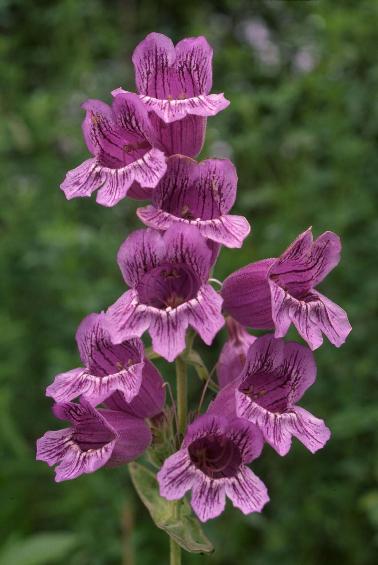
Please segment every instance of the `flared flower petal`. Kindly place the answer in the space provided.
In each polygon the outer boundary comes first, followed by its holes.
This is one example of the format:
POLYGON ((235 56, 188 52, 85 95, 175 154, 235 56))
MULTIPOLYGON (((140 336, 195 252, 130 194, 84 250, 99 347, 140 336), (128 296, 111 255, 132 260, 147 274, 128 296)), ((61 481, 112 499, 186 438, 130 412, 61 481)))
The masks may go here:
POLYGON ((186 157, 177 155, 167 159, 167 172, 155 190, 153 197, 153 204, 137 211, 140 218, 145 224, 156 229, 164 230, 176 223, 188 224, 196 227, 204 237, 231 247, 240 247, 244 239, 251 230, 246 218, 227 214, 235 202, 237 179, 236 170, 228 159, 209 159, 198 163, 186 157))
POLYGON ((211 345, 215 336, 224 325, 224 318, 221 313, 223 298, 208 284, 201 287, 197 294, 196 298, 188 302, 186 306, 188 321, 191 327, 195 329, 207 345, 211 345))
POLYGON ((241 466, 240 470, 237 475, 227 480, 225 484, 225 490, 226 494, 233 504, 233 506, 239 509, 245 514, 249 514, 253 512, 261 512, 266 503, 269 502, 269 498, 266 486, 247 466, 241 466))
POLYGON ((160 486, 160 495, 169 500, 176 500, 181 498, 185 495, 187 491, 191 489, 193 485, 196 473, 195 468, 190 459, 187 449, 181 449, 166 459, 162 467, 156 476, 160 486))
POLYGON ((244 366, 249 348, 255 342, 256 337, 251 335, 235 320, 230 316, 226 318, 226 325, 229 336, 222 349, 217 364, 217 376, 220 387, 223 388, 236 379, 240 377, 242 370, 244 366))
POLYGON ((272 317, 272 306, 270 289, 267 277, 269 269, 273 263, 275 259, 265 259, 242 268, 228 276, 223 283, 221 294, 224 300, 224 309, 228 313, 243 325, 257 329, 270 329, 274 328, 274 323, 272 317))
POLYGON ((317 418, 303 408, 296 406, 292 408, 295 416, 292 418, 291 423, 293 436, 295 436, 307 449, 313 453, 322 448, 330 438, 331 434, 330 430, 325 424, 323 420, 317 418))
POLYGON ((272 313, 276 329, 275 334, 276 338, 285 336, 292 322, 301 336, 308 344, 313 351, 322 345, 323 341, 322 333, 327 336, 330 342, 337 347, 340 347, 345 341, 352 328, 349 322, 346 312, 339 306, 314 289, 301 300, 292 296, 271 280, 270 284, 272 299, 272 313))
POLYGON ((184 118, 188 115, 192 115, 204 117, 213 116, 229 106, 230 102, 225 98, 223 93, 219 94, 200 95, 190 98, 173 100, 169 99, 164 100, 144 95, 140 96, 141 100, 149 110, 154 111, 156 115, 160 117, 164 122, 168 124, 184 118))
POLYGON ((200 477, 202 478, 197 477, 194 486, 192 487, 191 506, 198 517, 203 523, 218 516, 224 511, 226 502, 225 479, 220 479, 214 480, 206 476, 200 477))

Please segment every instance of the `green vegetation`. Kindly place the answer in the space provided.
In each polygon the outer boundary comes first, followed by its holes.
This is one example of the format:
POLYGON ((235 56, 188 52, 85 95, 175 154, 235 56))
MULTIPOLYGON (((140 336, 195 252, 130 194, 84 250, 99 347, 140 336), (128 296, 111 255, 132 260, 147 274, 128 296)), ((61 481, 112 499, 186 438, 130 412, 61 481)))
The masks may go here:
MULTIPOLYGON (((66 171, 82 161, 87 152, 81 137, 82 103, 86 98, 110 99, 110 90, 120 85, 133 89, 132 49, 150 31, 161 31, 176 40, 191 35, 205 34, 215 50, 214 91, 224 91, 232 106, 208 123, 207 143, 201 157, 228 155, 236 164, 239 176, 239 194, 235 211, 248 216, 253 230, 241 251, 223 250, 215 272, 218 279, 250 261, 280 253, 300 231, 313 224, 315 236, 328 228, 341 234, 344 246, 342 263, 320 288, 348 311, 354 330, 339 352, 327 342, 316 354, 319 381, 304 397, 303 405, 326 420, 333 433, 330 443, 314 456, 297 444, 284 459, 267 447, 254 469, 269 487, 271 501, 262 515, 246 517, 231 509, 204 528, 217 550, 212 556, 186 555, 184 564, 243 565, 313 565, 333 563, 373 565, 378 549, 377 429, 378 425, 376 330, 374 326, 378 291, 376 264, 378 225, 374 199, 377 184, 378 80, 377 46, 378 3, 370 0, 336 2, 332 0, 191 0, 187 4, 165 0, 55 0, 4 0, 0 4, 0 105, 2 114, 0 132, 0 295, 0 402, 1 564, 18 565, 53 563, 69 565, 153 565, 167 562, 169 540, 153 523, 132 488, 127 468, 104 470, 72 482, 55 485, 51 469, 34 459, 35 439, 56 425, 43 391, 54 375, 79 364, 73 335, 82 316, 108 307, 125 288, 114 258, 121 241, 138 223, 135 215, 136 203, 123 201, 113 210, 98 207, 93 199, 67 202, 58 187, 66 171), (269 35, 262 51, 251 45, 255 21, 268 25, 269 35)), ((223 332, 212 348, 200 347, 211 367, 222 343, 223 332)), ((190 389, 198 395, 201 386, 193 371, 190 389)), ((167 364, 158 364, 168 380, 167 364)))

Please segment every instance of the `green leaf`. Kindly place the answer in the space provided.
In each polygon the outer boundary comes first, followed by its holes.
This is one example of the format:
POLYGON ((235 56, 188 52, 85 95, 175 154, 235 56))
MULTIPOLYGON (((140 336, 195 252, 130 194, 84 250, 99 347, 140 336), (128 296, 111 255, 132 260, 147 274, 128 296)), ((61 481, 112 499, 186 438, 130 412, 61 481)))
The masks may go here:
POLYGON ((5 547, 0 555, 0 565, 42 565, 54 563, 65 558, 77 543, 77 538, 73 534, 65 532, 47 532, 38 534, 19 540, 14 540, 5 547))
POLYGON ((194 516, 187 501, 184 498, 178 501, 169 501, 161 497, 158 490, 158 484, 154 474, 148 469, 142 465, 134 462, 129 464, 130 473, 133 484, 139 496, 149 511, 152 518, 156 525, 163 530, 178 544, 184 549, 189 552, 196 553, 211 553, 214 549, 212 545, 205 535, 198 520, 194 516))

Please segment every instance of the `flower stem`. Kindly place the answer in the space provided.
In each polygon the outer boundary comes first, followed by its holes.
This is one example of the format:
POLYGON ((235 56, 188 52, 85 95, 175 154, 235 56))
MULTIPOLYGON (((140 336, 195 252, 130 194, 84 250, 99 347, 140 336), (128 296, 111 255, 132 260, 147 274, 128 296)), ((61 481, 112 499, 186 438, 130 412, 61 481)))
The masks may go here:
POLYGON ((170 565, 181 565, 181 549, 179 545, 170 537, 170 565))
POLYGON ((178 357, 176 360, 176 388, 177 402, 178 424, 178 432, 181 437, 184 433, 186 428, 187 418, 187 368, 186 364, 182 358, 178 357))

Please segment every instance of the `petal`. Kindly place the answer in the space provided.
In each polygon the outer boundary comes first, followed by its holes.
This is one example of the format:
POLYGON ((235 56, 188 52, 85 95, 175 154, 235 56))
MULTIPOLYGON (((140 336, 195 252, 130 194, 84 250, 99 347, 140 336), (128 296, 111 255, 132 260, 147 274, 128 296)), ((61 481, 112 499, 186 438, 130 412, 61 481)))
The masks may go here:
POLYGON ((314 356, 311 350, 306 346, 293 342, 285 342, 284 361, 281 370, 282 374, 289 378, 289 386, 290 390, 289 397, 289 405, 295 404, 303 395, 308 388, 315 382, 317 369, 314 356))
POLYGON ((292 414, 287 414, 273 413, 260 406, 252 400, 246 395, 237 390, 236 393, 236 408, 237 414, 240 418, 244 418, 258 426, 267 442, 282 456, 287 454, 291 446, 291 440, 292 436, 291 427, 292 414))
POLYGON ((165 389, 163 380, 158 370, 151 362, 146 360, 143 372, 142 382, 139 392, 129 404, 122 393, 116 392, 106 400, 106 406, 114 410, 118 410, 133 416, 140 418, 151 418, 159 414, 163 409, 165 401, 165 389))
POLYGON ((75 478, 82 474, 93 472, 107 463, 112 453, 116 440, 116 434, 100 413, 83 400, 80 405, 72 403, 55 404, 53 412, 57 417, 68 420, 73 424, 73 428, 54 432, 49 432, 37 442, 37 458, 45 460, 50 464, 58 464, 56 471, 56 482, 75 478))
POLYGON ((92 158, 85 161, 73 170, 67 172, 66 176, 60 187, 68 200, 79 197, 90 197, 92 193, 103 185, 105 181, 101 166, 99 166, 96 159, 92 158))
POLYGON ((183 442, 181 447, 188 447, 193 442, 208 435, 224 435, 229 421, 225 417, 215 414, 205 413, 194 420, 187 428, 183 442))
POLYGON ((234 506, 243 512, 243 514, 249 514, 252 512, 261 512, 265 505, 269 500, 268 491, 262 480, 257 477, 249 468, 243 465, 240 469, 239 473, 234 477, 229 478, 226 483, 226 494, 234 506))
POLYGON ((138 284, 143 274, 159 265, 165 254, 165 246, 161 234, 154 230, 150 229, 139 229, 131 233, 123 243, 120 248, 117 255, 117 260, 125 281, 129 286, 134 287, 138 284))
POLYGON ((140 98, 148 110, 152 111, 167 124, 180 120, 189 115, 206 117, 213 116, 229 106, 230 102, 225 98, 223 93, 218 94, 198 95, 199 96, 182 99, 161 99, 143 95, 140 98))
POLYGON ((145 207, 137 209, 137 215, 146 226, 154 228, 158 230, 165 230, 175 224, 184 224, 194 226, 203 237, 222 244, 230 248, 240 248, 244 240, 249 234, 251 229, 247 219, 241 216, 229 215, 222 216, 211 220, 200 221, 202 220, 188 220, 184 218, 180 218, 156 208, 153 206, 149 205, 145 207))
POLYGON ((231 274, 223 283, 221 294, 224 300, 224 309, 240 323, 245 326, 252 327, 258 329, 270 329, 274 327, 272 316, 271 296, 267 277, 269 269, 273 263, 275 259, 266 259, 249 265, 231 274))
POLYGON ((212 64, 213 50, 204 36, 186 38, 180 41, 176 46, 176 61, 177 73, 180 85, 178 87, 179 94, 183 93, 187 97, 196 96, 200 94, 206 94, 211 91, 212 83, 212 64))
POLYGON ((257 426, 244 419, 237 418, 228 421, 228 426, 225 435, 237 446, 240 451, 243 463, 249 463, 260 456, 263 446, 263 438, 261 433, 257 426))
POLYGON ((299 236, 289 247, 274 264, 271 269, 269 275, 291 294, 298 295, 313 288, 323 280, 326 276, 340 261, 341 244, 340 239, 335 233, 329 231, 324 233, 313 243, 311 228, 299 236))
POLYGON ((187 302, 176 308, 163 310, 150 307, 151 322, 149 328, 149 332, 152 339, 152 346, 154 351, 164 357, 167 361, 172 362, 177 356, 183 352, 186 346, 185 340, 185 336, 188 325, 188 316, 186 310, 187 302))
POLYGON ((284 360, 285 343, 284 340, 277 339, 271 334, 267 334, 256 339, 249 349, 247 355, 247 359, 242 376, 241 377, 242 380, 255 374, 268 374, 278 369, 282 364, 284 360))
POLYGON ((143 41, 138 44, 133 53, 132 59, 135 70, 135 78, 137 89, 140 94, 146 94, 158 98, 168 98, 171 94, 170 82, 172 74, 171 68, 175 61, 176 57, 175 49, 171 40, 163 34, 155 33, 149 33, 143 41))
POLYGON ((224 318, 221 312, 223 299, 209 284, 204 284, 199 290, 195 299, 190 300, 187 304, 186 315, 187 313, 187 320, 191 326, 198 332, 202 339, 208 345, 210 346, 215 336, 224 324, 224 318))
POLYGON ((226 479, 211 479, 202 473, 203 476, 197 477, 192 489, 191 505, 198 518, 203 522, 220 515, 224 511, 226 499, 225 488, 226 479))
POLYGON ((267 489, 264 483, 247 467, 243 465, 236 476, 228 479, 225 484, 225 492, 232 502, 234 507, 238 508, 245 514, 249 514, 253 512, 261 512, 264 506, 269 500, 267 489))
POLYGON ((301 336, 309 345, 312 350, 317 349, 323 342, 322 332, 326 335, 331 343, 339 348, 345 341, 351 330, 351 326, 348 320, 346 312, 340 307, 318 292, 313 290, 306 296, 304 300, 298 300, 286 292, 279 286, 271 280, 270 284, 272 297, 272 313, 276 328, 275 337, 282 337, 286 334, 291 323, 293 323, 301 336))
POLYGON ((215 218, 228 213, 235 201, 237 184, 237 176, 235 166, 227 159, 208 159, 198 163, 192 159, 181 155, 174 155, 167 160, 167 170, 166 174, 157 187, 153 199, 154 206, 179 217, 187 217, 189 212, 191 217, 204 220, 215 218))
POLYGON ((248 360, 240 380, 239 391, 247 396, 263 408, 273 413, 283 412, 292 406, 295 402, 301 398, 305 391, 315 381, 316 373, 316 366, 312 352, 306 347, 293 342, 287 343, 270 335, 258 338, 251 348, 248 354, 248 360))
POLYGON ((88 100, 81 106, 86 111, 86 115, 82 125, 83 135, 89 151, 94 155, 105 155, 112 159, 118 160, 122 163, 124 155, 122 147, 125 143, 125 139, 118 127, 116 123, 115 116, 112 108, 107 104, 99 100, 88 100))
POLYGON ((133 290, 129 290, 120 297, 108 310, 106 314, 108 327, 113 343, 117 344, 136 336, 140 337, 149 327, 151 323, 150 307, 140 304, 137 291, 133 290))
POLYGON ((196 473, 194 466, 191 462, 187 449, 181 449, 166 459, 161 469, 157 474, 157 478, 160 488, 160 495, 168 500, 176 500, 182 498, 188 490, 192 487, 196 473))
POLYGON ((142 143, 148 141, 151 145, 154 140, 154 131, 148 115, 148 111, 145 105, 141 102, 140 97, 133 93, 124 91, 115 94, 112 106, 117 125, 124 134, 126 139, 132 143, 127 146, 127 153, 135 151, 138 152, 138 147, 146 144, 142 143))
POLYGON ((150 429, 146 424, 143 419, 131 416, 119 411, 111 410, 101 410, 101 414, 117 433, 118 437, 113 450, 111 457, 109 461, 109 465, 114 466, 130 462, 140 456, 145 451, 152 441, 152 437, 150 429))
POLYGON ((132 339, 119 345, 114 345, 111 341, 107 326, 107 319, 105 313, 99 314, 94 313, 84 318, 80 324, 76 333, 76 339, 83 364, 87 367, 90 373, 99 376, 105 376, 113 374, 142 362, 144 357, 144 351, 143 342, 137 338, 132 339))
POLYGON ((225 319, 229 337, 221 351, 217 364, 217 375, 219 384, 221 388, 232 382, 241 375, 242 370, 246 361, 248 351, 251 345, 256 341, 256 337, 251 335, 237 322, 233 318, 229 317, 225 319))
POLYGON ((292 409, 296 417, 291 418, 292 434, 299 439, 307 449, 313 453, 322 448, 326 444, 332 434, 329 429, 325 424, 323 420, 317 418, 301 407, 296 406, 292 409))
POLYGON ((36 459, 45 462, 50 466, 57 464, 64 456, 71 447, 72 443, 71 437, 72 433, 71 429, 67 428, 56 431, 48 431, 42 437, 37 440, 37 448, 36 459))
POLYGON ((135 181, 143 187, 151 188, 155 187, 164 174, 166 169, 166 163, 164 154, 158 148, 153 148, 146 152, 138 159, 123 167, 115 168, 101 167, 101 174, 103 183, 97 195, 96 202, 104 206, 111 207, 115 205, 128 194, 130 188, 135 181))
POLYGON ((183 263, 189 265, 197 276, 203 281, 207 281, 211 266, 211 259, 212 253, 207 245, 205 240, 194 227, 186 225, 174 225, 164 233, 165 255, 165 260, 170 263, 177 264, 183 263))
POLYGON ((112 441, 101 448, 93 450, 82 451, 75 445, 66 453, 61 462, 56 468, 56 482, 73 479, 83 474, 91 473, 102 467, 108 462, 114 448, 115 440, 112 441))
POLYGON ((188 115, 184 118, 173 123, 167 124, 153 113, 150 117, 155 133, 156 146, 164 152, 167 156, 171 155, 180 154, 190 157, 196 157, 201 151, 204 143, 207 119, 199 116, 188 115))

